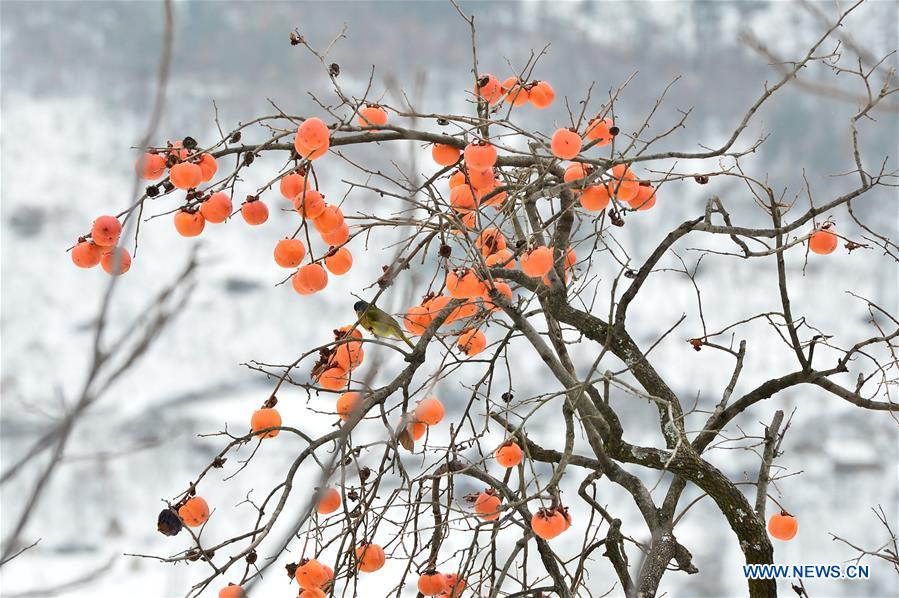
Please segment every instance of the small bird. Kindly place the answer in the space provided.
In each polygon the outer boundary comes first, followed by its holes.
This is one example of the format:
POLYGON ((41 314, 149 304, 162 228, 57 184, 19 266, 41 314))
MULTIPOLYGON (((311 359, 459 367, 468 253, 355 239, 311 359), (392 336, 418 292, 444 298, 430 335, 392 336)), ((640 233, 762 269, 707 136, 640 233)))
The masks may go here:
POLYGON ((360 325, 372 334, 379 337, 394 337, 402 340, 413 349, 415 346, 405 334, 400 327, 399 323, 390 315, 377 307, 364 301, 357 301, 353 306, 359 320, 360 325))

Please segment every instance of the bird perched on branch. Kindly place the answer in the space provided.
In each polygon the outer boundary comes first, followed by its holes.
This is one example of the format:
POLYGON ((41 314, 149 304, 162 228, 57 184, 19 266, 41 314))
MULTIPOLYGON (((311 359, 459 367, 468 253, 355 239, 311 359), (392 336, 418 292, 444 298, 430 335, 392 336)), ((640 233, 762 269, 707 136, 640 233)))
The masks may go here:
POLYGON ((409 347, 414 349, 415 345, 410 340, 404 333, 399 324, 392 316, 375 306, 361 300, 354 303, 354 309, 359 320, 360 325, 373 335, 379 337, 387 338, 391 337, 403 340, 409 347))

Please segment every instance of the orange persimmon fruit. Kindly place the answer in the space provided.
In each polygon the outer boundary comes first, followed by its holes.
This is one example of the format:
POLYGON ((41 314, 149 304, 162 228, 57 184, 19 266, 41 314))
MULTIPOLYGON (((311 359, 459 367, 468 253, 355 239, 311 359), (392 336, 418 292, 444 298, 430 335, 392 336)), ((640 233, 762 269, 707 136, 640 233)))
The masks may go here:
POLYGON ((71 255, 71 259, 75 265, 81 268, 91 268, 97 266, 100 262, 103 255, 103 247, 89 241, 79 241, 72 250, 71 255))
POLYGON ((322 290, 328 285, 328 275, 324 268, 319 264, 308 264, 299 268, 292 278, 292 287, 299 293, 303 295, 309 295, 322 290))
POLYGON ((110 247, 117 244, 122 230, 122 223, 114 216, 104 215, 99 217, 93 222, 91 232, 91 238, 94 244, 103 247, 110 247))
POLYGON ((441 422, 445 414, 445 410, 443 405, 440 400, 434 397, 427 397, 419 402, 415 409, 415 415, 416 421, 423 423, 430 426, 441 422))
POLYGON ((497 520, 500 516, 499 508, 501 504, 501 500, 492 489, 488 489, 478 495, 475 501, 475 511, 480 518, 487 521, 497 520))
POLYGON ((522 460, 523 454, 522 450, 518 444, 510 440, 505 443, 498 448, 495 453, 495 457, 498 464, 505 468, 509 468, 517 466, 522 460))
POLYGON ((351 391, 342 394, 338 399, 336 403, 336 410, 341 420, 348 421, 354 412, 361 404, 361 399, 359 393, 351 391))
POLYGON ((320 514, 329 514, 334 512, 341 506, 341 497, 340 493, 337 489, 329 487, 325 489, 321 492, 317 507, 317 512, 320 514))
POLYGON ((553 254, 551 248, 544 246, 539 246, 521 255, 520 259, 520 263, 522 271, 529 276, 536 278, 546 275, 552 267, 553 263, 553 254))
POLYGON ((369 104, 359 110, 357 120, 360 126, 365 127, 371 127, 382 126, 386 124, 388 119, 388 115, 385 109, 379 105, 369 104))
POLYGON ((110 251, 106 252, 101 256, 100 263, 105 272, 111 275, 121 275, 129 271, 132 263, 132 258, 128 250, 122 247, 113 247, 110 251))
POLYGON ((353 258, 351 252, 343 246, 335 251, 332 255, 329 255, 324 259, 325 265, 330 273, 339 276, 347 273, 351 268, 353 264, 353 258))
POLYGON ((465 163, 467 167, 474 169, 482 169, 494 167, 498 157, 496 148, 490 143, 486 141, 475 141, 467 145, 464 152, 465 163))
POLYGON ((249 199, 241 206, 241 214, 246 223, 252 226, 260 225, 266 222, 269 216, 269 211, 267 205, 257 198, 249 199))
POLYGON ((814 253, 822 255, 826 255, 835 251, 838 245, 838 237, 835 233, 828 229, 820 229, 813 233, 809 239, 809 249, 814 253))
POLYGON ((538 109, 545 109, 551 105, 555 97, 554 90, 550 84, 545 81, 536 81, 530 88, 528 97, 531 104, 538 109))
POLYGON ((558 158, 566 160, 570 160, 577 156, 580 151, 582 143, 582 139, 578 133, 572 129, 560 128, 553 135, 551 141, 551 152, 558 158))
POLYGON ((185 237, 195 237, 201 234, 205 227, 205 219, 201 212, 193 212, 182 209, 175 213, 174 218, 174 225, 178 233, 185 237))
POLYGON ((136 167, 137 171, 142 178, 148 180, 154 180, 162 177, 165 172, 166 166, 166 161, 165 157, 157 153, 148 152, 141 155, 138 160, 136 167))
POLYGON ((371 543, 365 543, 358 546, 355 551, 357 567, 361 572, 373 572, 378 570, 384 566, 386 558, 384 551, 379 545, 371 543))
POLYGON ((178 513, 186 526, 193 527, 197 527, 203 524, 209 518, 210 512, 208 504, 201 496, 192 496, 178 509, 178 513))
POLYGON ((566 530, 566 521, 563 515, 557 509, 546 509, 542 508, 532 516, 531 523, 531 528, 537 536, 545 540, 549 540, 554 538, 566 530))
POLYGON ((782 541, 788 541, 794 538, 798 530, 798 522, 795 517, 784 511, 772 515, 769 519, 768 524, 768 530, 770 535, 775 538, 782 541))
POLYGON ((273 255, 275 263, 284 268, 296 268, 301 264, 306 253, 305 246, 301 240, 285 238, 278 241, 274 249, 273 255))
POLYGON ((458 162, 461 153, 459 149, 450 145, 436 143, 432 145, 431 153, 432 158, 438 165, 445 166, 449 166, 458 162))
POLYGON ((265 430, 269 428, 277 428, 281 426, 282 421, 280 413, 275 408, 264 408, 255 410, 251 418, 251 432, 262 438, 272 438, 277 436, 281 431, 276 429, 268 432, 260 433, 259 430, 265 430))
POLYGON ((170 182, 178 189, 189 189, 197 187, 203 180, 203 174, 202 170, 198 164, 187 162, 181 162, 172 166, 169 171, 170 182))
POLYGON ((231 199, 225 192, 216 192, 202 202, 199 209, 206 221, 215 224, 222 223, 229 218, 233 210, 231 199))
POLYGON ((420 593, 425 596, 436 596, 442 593, 446 590, 446 580, 443 574, 435 570, 428 570, 421 574, 417 582, 417 587, 420 593))
POLYGON ((462 352, 469 356, 474 356, 480 353, 486 348, 487 342, 486 335, 481 331, 476 329, 472 329, 461 333, 456 344, 462 352))

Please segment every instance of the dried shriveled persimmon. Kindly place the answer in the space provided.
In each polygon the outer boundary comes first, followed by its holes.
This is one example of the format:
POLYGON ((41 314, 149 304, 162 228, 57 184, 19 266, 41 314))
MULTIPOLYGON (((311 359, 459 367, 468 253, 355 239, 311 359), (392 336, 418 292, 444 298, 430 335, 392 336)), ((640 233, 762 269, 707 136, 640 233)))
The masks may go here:
POLYGON ((505 443, 498 448, 495 453, 495 457, 498 464, 503 467, 508 468, 514 467, 521 463, 523 455, 522 450, 518 444, 510 440, 505 443))
POLYGON ((252 226, 257 226, 267 222, 269 215, 269 211, 267 205, 262 201, 257 198, 253 198, 247 200, 241 207, 241 214, 245 222, 252 226))
POLYGON ((445 414, 445 410, 441 401, 435 397, 427 397, 420 401, 415 408, 415 415, 416 421, 423 423, 429 426, 438 424, 443 418, 445 414))
POLYGON ((551 152, 558 158, 566 160, 570 160, 577 156, 580 151, 582 144, 582 139, 578 133, 572 129, 560 128, 553 135, 551 142, 551 152))
POLYGON ((132 263, 132 258, 128 250, 123 247, 115 247, 101 255, 100 263, 105 272, 111 275, 121 275, 129 271, 132 263))
POLYGON ((330 273, 338 276, 348 273, 353 264, 353 258, 351 253, 346 247, 340 247, 334 254, 327 256, 324 260, 326 266, 330 273))
POLYGON ((320 265, 316 263, 314 264, 308 264, 299 268, 292 278, 292 287, 299 293, 303 295, 309 295, 323 290, 328 285, 328 275, 324 268, 320 265))
POLYGON ((497 520, 500 516, 499 508, 501 504, 501 500, 492 489, 488 489, 478 495, 474 503, 475 511, 480 518, 487 521, 497 520))
POLYGON ((769 519, 768 524, 768 530, 770 535, 775 538, 782 541, 788 541, 794 538, 798 531, 798 522, 794 516, 784 511, 772 515, 769 519))
POLYGON ((178 513, 185 525, 192 527, 198 527, 207 521, 210 514, 210 510, 207 502, 201 496, 192 496, 178 509, 178 513))
POLYGON ((378 105, 369 104, 359 110, 358 119, 357 118, 359 125, 363 127, 382 126, 386 124, 388 120, 388 114, 384 108, 378 105))
POLYGON ((164 175, 166 168, 166 158, 157 153, 152 153, 148 152, 143 154, 139 157, 136 165, 136 169, 140 177, 147 180, 155 180, 160 178, 164 175))
POLYGON ((431 153, 432 158, 438 165, 445 166, 449 166, 454 164, 459 161, 461 153, 459 149, 450 145, 436 143, 432 145, 431 153))
POLYGON ((230 198, 225 192, 216 192, 200 204, 200 212, 207 222, 216 224, 225 222, 230 216, 233 211, 233 206, 230 198))
POLYGON ((264 408, 255 410, 251 418, 251 432, 255 433, 258 437, 265 438, 272 438, 277 436, 281 431, 276 429, 268 432, 259 432, 271 428, 277 428, 281 426, 282 422, 281 416, 277 409, 271 408, 264 408))
POLYGON ((485 334, 481 331, 476 329, 472 329, 461 333, 456 344, 462 352, 469 356, 474 356, 484 351, 487 344, 487 340, 485 334))
POLYGON ((362 543, 355 550, 356 562, 358 570, 362 572, 373 572, 379 570, 385 564, 386 558, 383 548, 377 544, 371 543, 362 543))
POLYGON ((821 229, 813 233, 809 239, 809 249, 814 253, 822 255, 826 255, 835 251, 838 245, 839 238, 835 233, 828 229, 821 229))
POLYGON ((104 248, 90 241, 81 241, 72 249, 71 258, 74 264, 81 268, 91 268, 96 266, 100 263, 103 253, 104 248))
POLYGON ((170 181, 176 188, 185 190, 195 188, 203 182, 203 172, 198 164, 187 162, 182 162, 172 166, 169 171, 169 177, 170 181))
POLYGON ((205 219, 201 212, 186 211, 182 209, 175 213, 174 218, 174 225, 178 233, 185 237, 195 237, 201 234, 205 227, 205 219))
POLYGON ((276 245, 273 253, 274 261, 280 266, 286 268, 296 268, 301 264, 306 254, 306 250, 302 241, 298 239, 281 239, 276 245))
POLYGON ((340 493, 337 489, 329 487, 323 490, 320 495, 317 507, 317 512, 320 514, 329 514, 334 512, 341 506, 341 497, 340 493))
POLYGON ((106 215, 98 217, 93 223, 91 231, 91 238, 94 244, 103 247, 111 247, 117 244, 121 234, 122 228, 121 222, 115 216, 106 215))

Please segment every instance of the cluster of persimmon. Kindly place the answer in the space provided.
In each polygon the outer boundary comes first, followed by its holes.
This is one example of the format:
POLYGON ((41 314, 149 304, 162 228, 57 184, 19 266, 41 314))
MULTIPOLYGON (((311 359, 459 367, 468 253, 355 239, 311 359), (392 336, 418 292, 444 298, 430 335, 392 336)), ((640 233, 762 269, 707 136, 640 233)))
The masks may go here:
MULTIPOLYGON (((497 224, 480 225, 487 208, 501 209, 517 189, 503 182, 509 173, 503 171, 497 146, 487 137, 431 144, 431 158, 449 177, 449 192, 445 212, 453 232, 473 239, 481 258, 447 270, 443 285, 401 314, 402 326, 411 336, 422 336, 451 302, 457 301, 440 327, 462 324, 454 333, 458 350, 471 358, 485 351, 489 342, 482 328, 518 291, 483 268, 516 269, 548 286, 558 277, 565 285, 578 259, 573 247, 553 247, 530 241, 511 242, 497 224)), ((293 270, 291 285, 299 295, 311 295, 326 289, 330 275, 341 276, 350 271, 354 259, 347 246, 352 236, 340 205, 327 203, 312 163, 329 153, 333 126, 314 116, 299 123, 293 140, 294 164, 276 177, 281 195, 299 216, 298 230, 276 242, 272 255, 277 266, 293 270), (327 249, 314 256, 309 229, 313 228, 327 249)), ((621 131, 607 114, 598 114, 583 126, 558 128, 548 140, 544 157, 565 168, 562 180, 588 214, 598 214, 611 207, 642 213, 655 207, 658 193, 650 181, 640 179, 628 163, 617 164, 599 173, 585 152, 613 144, 621 131)), ((148 198, 177 189, 186 191, 184 204, 174 212, 174 228, 183 237, 198 237, 208 224, 223 224, 234 216, 233 190, 226 192, 228 182, 211 183, 219 167, 211 150, 200 150, 195 140, 188 138, 147 152, 138 159, 137 173, 147 181, 165 180, 146 189, 148 198)), ((363 334, 356 323, 334 330, 334 342, 322 349, 311 373, 319 388, 337 393, 335 412, 343 423, 349 422, 363 410, 365 393, 350 389, 352 373, 364 363, 363 334)), ((101 216, 94 221, 90 234, 80 237, 71 254, 75 265, 86 268, 101 264, 109 274, 123 274, 131 266, 131 255, 119 243, 123 223, 115 216, 101 216)), ((556 97, 549 82, 510 77, 502 81, 489 73, 478 77, 474 92, 480 106, 549 108, 556 97)), ((446 411, 439 398, 426 396, 401 418, 399 440, 407 449, 443 420, 446 411)), ((210 518, 210 505, 191 488, 183 500, 160 513, 158 527, 163 534, 176 535, 183 526, 200 527, 210 518)), ((335 572, 315 556, 287 566, 288 574, 301 586, 300 598, 323 598, 333 587, 335 572)), ((572 524, 568 510, 555 498, 549 506, 536 509, 528 525, 535 536, 548 541, 564 533, 572 524)), ((467 584, 465 579, 429 568, 418 575, 417 588, 422 595, 458 598, 467 584)), ((282 419, 273 396, 250 416, 250 433, 261 441, 277 437, 282 429, 282 419)), ((382 546, 365 540, 349 548, 354 573, 369 573, 382 569, 387 558, 382 546)), ((489 522, 499 520, 505 507, 497 489, 489 488, 468 497, 477 518, 489 522)), ((384 107, 370 102, 357 108, 355 130, 372 131, 386 126, 390 117, 384 107)), ((839 242, 829 222, 808 234, 808 249, 815 254, 832 254, 839 242)), ((269 208, 259 195, 249 195, 238 210, 249 226, 260 226, 269 220, 269 208)), ((345 502, 341 490, 330 486, 316 490, 316 513, 327 516, 336 513, 345 502)), ((510 438, 492 452, 498 466, 508 469, 520 466, 525 456, 521 446, 510 438)), ((772 537, 787 541, 797 535, 797 521, 785 511, 772 516, 767 526, 772 537)), ((220 598, 245 598, 243 587, 231 583, 219 592, 220 598)), ((443 244, 440 254, 446 265, 452 249, 443 244)))

